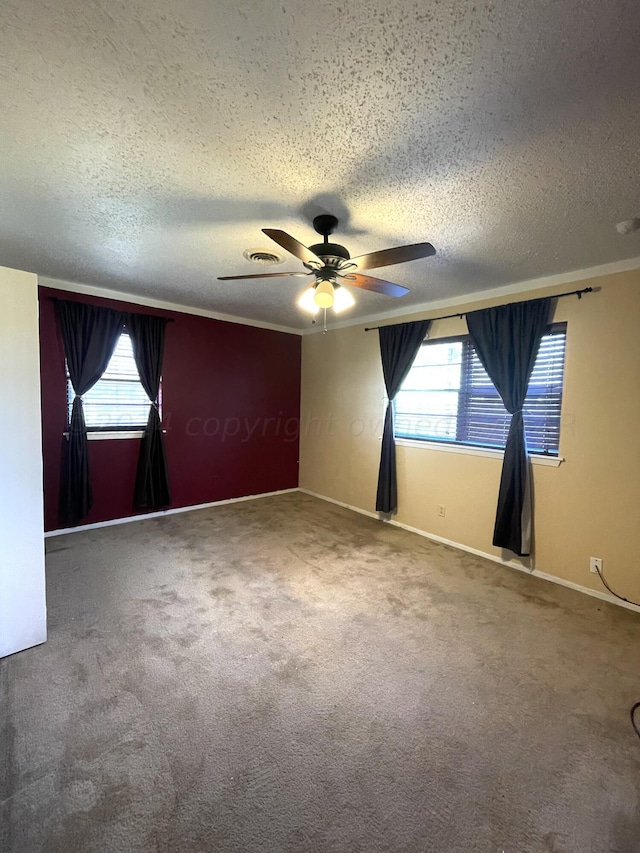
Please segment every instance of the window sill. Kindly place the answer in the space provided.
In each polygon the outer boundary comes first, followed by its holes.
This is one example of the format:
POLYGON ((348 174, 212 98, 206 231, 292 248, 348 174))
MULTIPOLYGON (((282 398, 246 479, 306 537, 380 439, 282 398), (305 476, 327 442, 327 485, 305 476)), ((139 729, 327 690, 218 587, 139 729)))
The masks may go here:
MULTIPOLYGON (((142 438, 144 434, 144 429, 137 430, 133 430, 128 430, 98 431, 94 432, 90 431, 87 432, 87 441, 120 439, 135 439, 142 438)), ((63 433, 64 437, 68 439, 69 435, 68 431, 63 433)))
MULTIPOLYGON (((398 446, 402 446, 468 455, 502 459, 504 455, 504 451, 485 448, 456 444, 449 445, 442 443, 423 440, 417 440, 402 438, 396 438, 394 443, 398 446)), ((558 468, 561 463, 565 461, 563 457, 530 454, 530 459, 532 464, 558 468)))

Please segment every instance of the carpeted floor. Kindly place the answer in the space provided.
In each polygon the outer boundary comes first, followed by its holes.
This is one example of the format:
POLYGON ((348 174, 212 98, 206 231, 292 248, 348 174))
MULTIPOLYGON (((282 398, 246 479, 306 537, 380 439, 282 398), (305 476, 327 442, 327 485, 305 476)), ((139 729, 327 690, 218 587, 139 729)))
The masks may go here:
POLYGON ((446 853, 637 853, 640 849, 640 743, 630 727, 628 708, 640 695, 640 618, 635 614, 446 547, 298 493, 48 539, 50 639, 46 645, 6 659, 0 666, 2 749, 0 849, 5 853, 255 853, 372 853, 410 851, 446 853))

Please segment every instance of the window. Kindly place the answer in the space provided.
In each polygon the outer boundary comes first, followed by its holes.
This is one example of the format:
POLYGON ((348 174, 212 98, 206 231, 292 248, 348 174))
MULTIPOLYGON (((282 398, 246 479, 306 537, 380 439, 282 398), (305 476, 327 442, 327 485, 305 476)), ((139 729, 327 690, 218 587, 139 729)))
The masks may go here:
MULTIPOLYGON (((398 437, 503 449, 506 443, 510 419, 497 392, 482 365, 468 336, 424 342, 395 401, 395 433, 398 437)), ((532 375, 523 411, 528 449, 535 454, 558 456, 566 332, 566 324, 557 324, 543 337, 532 375)))
MULTIPOLYGON (((103 376, 82 398, 87 430, 96 432, 103 431, 142 429, 146 427, 149 414, 150 401, 140 381, 129 335, 124 331, 120 336, 112 357, 103 376)), ((68 422, 70 422, 72 401, 75 395, 67 371, 68 422)))

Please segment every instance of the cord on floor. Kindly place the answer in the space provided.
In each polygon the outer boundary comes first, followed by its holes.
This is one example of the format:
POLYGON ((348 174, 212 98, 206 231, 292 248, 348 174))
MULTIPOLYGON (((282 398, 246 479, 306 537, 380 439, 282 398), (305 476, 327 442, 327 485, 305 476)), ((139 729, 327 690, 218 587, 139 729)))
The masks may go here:
POLYGON ((615 597, 623 601, 638 607, 640 607, 640 604, 624 597, 620 595, 613 591, 606 581, 600 569, 596 568, 596 571, 600 579, 607 590, 615 597))
MULTIPOLYGON (((613 596, 627 603, 640 607, 640 604, 639 604, 619 595, 611 589, 600 570, 596 568, 597 573, 604 586, 613 596)), ((631 709, 630 713, 631 721, 634 730, 640 739, 640 726, 636 721, 636 713, 640 708, 640 702, 637 702, 631 709)))
POLYGON ((631 715, 631 719, 632 725, 635 731, 640 739, 640 729, 639 725, 636 721, 635 717, 636 713, 640 707, 640 702, 637 702, 632 708, 630 713, 631 715))

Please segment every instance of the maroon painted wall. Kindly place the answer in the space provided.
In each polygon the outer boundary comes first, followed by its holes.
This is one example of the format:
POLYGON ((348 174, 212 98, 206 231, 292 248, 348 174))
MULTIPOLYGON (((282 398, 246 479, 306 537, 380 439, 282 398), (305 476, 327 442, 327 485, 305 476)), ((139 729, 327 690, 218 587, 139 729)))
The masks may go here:
MULTIPOLYGON (((162 407, 173 507, 182 507, 298 486, 298 429, 300 413, 301 340, 300 336, 41 287, 39 291, 44 475, 45 530, 68 526, 59 518, 58 503, 63 442, 66 425, 66 390, 63 346, 55 318, 52 297, 171 317, 175 321, 167 325, 163 372, 162 407)), ((84 524, 136 515, 132 505, 134 484, 140 439, 89 441, 89 461, 95 503, 84 524)))

